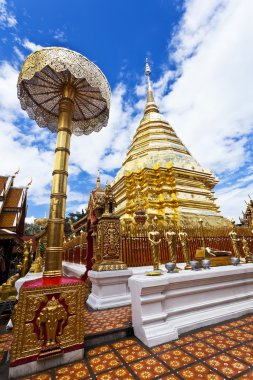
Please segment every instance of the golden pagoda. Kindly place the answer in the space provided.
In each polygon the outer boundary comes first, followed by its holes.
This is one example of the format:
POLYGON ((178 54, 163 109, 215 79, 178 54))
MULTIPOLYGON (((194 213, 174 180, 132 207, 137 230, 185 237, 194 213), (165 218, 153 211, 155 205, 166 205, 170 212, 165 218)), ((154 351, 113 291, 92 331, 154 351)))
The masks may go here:
POLYGON ((204 168, 195 160, 179 138, 171 126, 160 113, 154 99, 150 78, 150 67, 146 61, 146 73, 148 84, 147 100, 144 115, 135 134, 122 167, 117 174, 112 185, 117 204, 116 213, 124 220, 133 220, 134 214, 138 207, 140 194, 142 199, 142 205, 149 219, 157 216, 160 221, 168 219, 180 226, 191 223, 196 223, 201 218, 205 225, 216 226, 230 225, 230 221, 220 215, 219 207, 215 203, 215 196, 212 189, 219 182, 212 172, 204 168))

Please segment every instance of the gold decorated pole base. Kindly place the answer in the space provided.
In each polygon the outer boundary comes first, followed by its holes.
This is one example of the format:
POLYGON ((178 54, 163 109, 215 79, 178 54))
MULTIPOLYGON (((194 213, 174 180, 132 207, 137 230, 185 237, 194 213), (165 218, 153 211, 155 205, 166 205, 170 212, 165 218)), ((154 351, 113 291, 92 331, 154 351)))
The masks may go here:
MULTIPOLYGON (((39 370, 39 365, 37 361, 58 355, 62 355, 61 363, 64 364, 64 359, 68 353, 74 351, 78 353, 83 353, 84 333, 84 309, 85 283, 77 279, 62 277, 55 278, 43 278, 25 282, 20 291, 19 296, 19 301, 14 310, 13 320, 14 324, 10 366, 10 378, 15 377, 18 372, 22 369, 22 375, 30 373, 31 367, 26 363, 33 363, 33 373, 39 370)), ((49 360, 44 362, 45 369, 53 366, 53 362, 49 360)))
POLYGON ((190 264, 188 263, 187 262, 184 268, 184 270, 191 270, 192 268, 190 264))

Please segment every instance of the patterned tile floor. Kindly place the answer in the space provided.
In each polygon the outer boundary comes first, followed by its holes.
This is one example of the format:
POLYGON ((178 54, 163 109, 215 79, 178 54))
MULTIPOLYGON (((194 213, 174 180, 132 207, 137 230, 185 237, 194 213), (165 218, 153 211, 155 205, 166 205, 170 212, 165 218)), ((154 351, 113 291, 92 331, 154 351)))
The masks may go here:
MULTIPOLYGON (((55 368, 39 374, 23 377, 22 380, 124 380, 132 379, 179 380, 221 380, 240 379, 253 380, 253 315, 248 315, 235 320, 223 323, 186 334, 177 340, 151 348, 147 347, 134 337, 122 339, 109 344, 105 344, 85 351, 84 359, 66 366, 55 368)), ((12 338, 12 334, 2 334, 0 338, 0 358, 2 361, 8 349, 9 351, 12 338)), ((111 313, 111 327, 113 318, 111 313)), ((114 320, 115 325, 120 324, 114 320)))
POLYGON ((108 332, 112 330, 115 330, 129 327, 132 325, 131 310, 130 305, 125 307, 121 307, 107 310, 98 311, 94 311, 87 309, 85 311, 85 321, 86 319, 85 326, 84 335, 87 336, 96 334, 108 332))

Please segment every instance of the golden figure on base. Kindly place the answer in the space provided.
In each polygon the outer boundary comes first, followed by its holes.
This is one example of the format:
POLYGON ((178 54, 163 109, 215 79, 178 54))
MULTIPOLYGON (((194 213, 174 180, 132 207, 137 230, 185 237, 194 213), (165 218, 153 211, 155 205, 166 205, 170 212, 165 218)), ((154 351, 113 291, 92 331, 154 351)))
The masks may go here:
POLYGON ((160 252, 161 236, 160 232, 158 230, 157 217, 154 217, 153 224, 153 230, 148 233, 148 239, 151 245, 152 258, 153 264, 153 268, 154 270, 150 272, 147 272, 146 275, 153 276, 157 275, 161 275, 162 273, 159 266, 160 262, 160 252))
POLYGON ((242 247, 244 254, 246 263, 252 263, 253 261, 252 257, 252 253, 251 253, 249 248, 248 243, 245 237, 243 237, 242 242, 242 247))
MULTIPOLYGON (((177 245, 176 236, 176 232, 172 231, 167 231, 165 235, 166 240, 168 245, 169 257, 169 262, 172 263, 177 263, 177 245)), ((176 270, 180 270, 180 268, 176 266, 175 267, 176 270)))
POLYGON ((179 232, 179 237, 182 247, 183 253, 186 263, 186 265, 184 269, 187 270, 192 269, 190 263, 190 255, 188 243, 188 236, 186 232, 179 232))
POLYGON ((240 238, 238 238, 238 236, 235 230, 233 229, 229 234, 229 235, 231 239, 234 253, 236 258, 238 258, 240 260, 240 264, 244 264, 246 262, 241 258, 240 245, 240 238))

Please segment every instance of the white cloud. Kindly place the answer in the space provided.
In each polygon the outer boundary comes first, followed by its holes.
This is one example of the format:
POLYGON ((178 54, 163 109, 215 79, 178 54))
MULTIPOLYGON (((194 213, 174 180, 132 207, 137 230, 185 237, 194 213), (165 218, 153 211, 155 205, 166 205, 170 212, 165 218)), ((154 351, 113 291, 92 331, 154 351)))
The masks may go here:
MULTIPOLYGON (((253 28, 248 28, 251 22, 250 13, 253 13, 253 2, 245 0, 244 2, 229 1, 227 6, 215 8, 215 22, 211 23, 212 27, 207 30, 205 24, 201 22, 199 14, 194 15, 196 1, 189 2, 192 7, 187 8, 189 13, 184 19, 191 19, 201 37, 201 43, 196 46, 188 44, 188 29, 183 26, 179 33, 181 42, 175 55, 179 54, 181 58, 180 65, 180 75, 172 87, 172 91, 161 100, 161 109, 197 159, 216 172, 236 169, 239 165, 243 165, 247 156, 245 152, 246 136, 252 129, 253 110, 251 104, 253 81, 251 70, 253 63, 253 55, 248 47, 253 37, 253 28)), ((208 17, 205 8, 204 21, 208 17)), ((208 16, 212 20, 212 13, 208 16)), ((194 34, 194 29, 189 31, 194 34)), ((177 35, 174 41, 178 41, 177 35)))
POLYGON ((247 185, 241 186, 238 182, 231 186, 224 187, 216 192, 218 198, 217 202, 220 207, 221 212, 228 217, 235 220, 239 223, 239 217, 242 217, 242 211, 245 211, 246 207, 245 201, 246 203, 248 200, 248 194, 252 195, 253 181, 250 181, 247 185))
POLYGON ((43 46, 30 41, 26 38, 27 39, 24 39, 22 43, 23 47, 27 48, 25 49, 32 51, 30 52, 34 52, 43 48, 43 46))
MULTIPOLYGON (((170 49, 176 64, 176 78, 169 93, 164 92, 173 73, 167 70, 158 83, 154 83, 154 88, 160 108, 179 136, 192 153, 202 165, 218 173, 225 183, 233 172, 242 168, 251 158, 247 148, 251 140, 251 135, 253 127, 253 110, 252 106, 253 90, 253 78, 252 74, 253 60, 253 54, 250 48, 253 37, 252 19, 253 15, 253 2, 249 0, 241 2, 234 0, 208 0, 202 3, 197 0, 187 0, 185 4, 185 12, 181 22, 175 33, 170 49)), ((231 216, 234 212, 234 217, 239 214, 242 206, 241 197, 247 197, 248 187, 238 189, 227 189, 222 193, 223 210, 231 216), (231 205, 231 196, 235 197, 231 205)))
POLYGON ((64 31, 59 29, 56 29, 54 32, 54 37, 53 35, 54 39, 55 39, 61 42, 65 42, 66 40, 67 39, 64 31))
POLYGON ((17 46, 14 46, 13 51, 14 49, 14 51, 20 60, 20 61, 24 61, 25 57, 24 55, 17 46))
POLYGON ((135 110, 127 104, 124 97, 126 90, 125 86, 121 83, 112 91, 111 102, 110 116, 108 125, 98 133, 93 133, 87 136, 83 136, 79 137, 73 136, 71 146, 71 161, 80 167, 84 171, 92 175, 96 175, 99 168, 100 169, 107 171, 120 167, 125 156, 128 145, 131 142, 131 138, 137 126, 133 115, 135 110))
POLYGON ((10 28, 15 27, 17 23, 17 21, 14 14, 7 9, 7 5, 6 0, 0 0, 0 27, 5 28, 9 27, 10 28))
POLYGON ((31 217, 26 217, 25 219, 25 223, 32 224, 33 224, 35 219, 37 219, 33 216, 29 216, 31 217))
POLYGON ((18 75, 18 71, 11 65, 7 62, 3 62, 0 66, 0 150, 2 159, 0 161, 0 175, 8 175, 13 174, 20 167, 20 172, 16 178, 15 183, 18 186, 27 184, 32 176, 33 182, 29 191, 29 200, 36 204, 48 204, 49 200, 51 180, 51 174, 53 167, 54 157, 54 153, 53 149, 48 149, 51 141, 56 139, 46 130, 42 130, 27 118, 25 112, 21 110, 16 91, 16 86, 18 75))
POLYGON ((0 106, 1 112, 0 116, 2 120, 11 121, 21 114, 19 103, 17 96, 16 89, 16 85, 18 77, 18 73, 16 69, 7 62, 0 63, 0 106))

